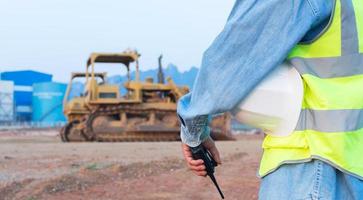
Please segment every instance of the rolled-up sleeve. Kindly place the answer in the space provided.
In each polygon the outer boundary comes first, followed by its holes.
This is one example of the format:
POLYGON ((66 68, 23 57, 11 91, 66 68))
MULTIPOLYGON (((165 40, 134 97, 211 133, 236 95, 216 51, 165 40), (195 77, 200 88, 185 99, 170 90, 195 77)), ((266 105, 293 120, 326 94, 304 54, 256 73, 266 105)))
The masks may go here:
POLYGON ((333 1, 319 0, 299 0, 295 1, 277 0, 262 1, 254 0, 237 0, 224 28, 211 45, 205 52, 202 59, 202 63, 193 87, 192 92, 182 97, 178 103, 178 113, 181 123, 181 137, 182 141, 190 146, 196 146, 209 136, 210 130, 208 126, 211 115, 225 112, 232 109, 247 96, 256 85, 285 59, 289 52, 304 36, 307 32, 330 15, 332 7, 333 1))

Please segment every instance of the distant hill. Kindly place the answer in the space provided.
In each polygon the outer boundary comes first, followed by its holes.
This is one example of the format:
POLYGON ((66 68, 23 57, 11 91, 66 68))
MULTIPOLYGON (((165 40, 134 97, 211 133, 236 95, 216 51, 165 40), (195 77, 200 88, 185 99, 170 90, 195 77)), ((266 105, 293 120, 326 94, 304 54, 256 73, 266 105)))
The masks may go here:
POLYGON ((177 66, 173 65, 174 64, 169 64, 165 70, 164 69, 165 77, 171 76, 169 77, 172 77, 175 83, 179 85, 186 85, 191 89, 192 89, 194 82, 195 79, 198 72, 198 68, 194 67, 192 67, 187 71, 183 72, 179 72, 177 66))
MULTIPOLYGON (((167 77, 171 77, 176 84, 179 85, 183 85, 187 86, 191 89, 192 89, 194 81, 195 78, 198 72, 198 68, 194 67, 192 67, 188 70, 184 72, 180 72, 177 67, 177 66, 173 64, 169 64, 164 70, 163 68, 165 80, 167 77)), ((119 85, 122 94, 125 94, 126 91, 123 87, 123 83, 127 80, 127 76, 126 75, 120 76, 122 75, 115 75, 107 78, 106 83, 119 85)), ((147 77, 152 77, 154 80, 154 82, 157 82, 157 77, 158 69, 157 67, 154 69, 152 69, 144 71, 140 70, 140 78, 143 82, 147 77)), ((84 86, 82 83, 78 82, 74 82, 72 86, 72 90, 70 92, 70 97, 79 96, 80 93, 84 90, 84 86)), ((135 78, 135 71, 132 71, 130 75, 132 80, 135 78)))

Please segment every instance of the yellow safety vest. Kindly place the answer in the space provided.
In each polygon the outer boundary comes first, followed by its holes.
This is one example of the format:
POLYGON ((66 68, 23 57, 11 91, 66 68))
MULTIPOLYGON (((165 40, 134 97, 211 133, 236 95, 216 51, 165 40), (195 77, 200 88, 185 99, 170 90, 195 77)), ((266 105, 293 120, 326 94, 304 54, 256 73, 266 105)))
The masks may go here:
POLYGON ((299 44, 293 49, 285 62, 298 70, 304 82, 304 99, 299 121, 293 133, 286 137, 266 136, 263 145, 264 151, 259 170, 259 175, 264 176, 272 172, 283 164, 307 162, 313 159, 319 159, 328 163, 340 170, 363 180, 363 52, 363 0, 336 0, 334 10, 327 28, 314 40, 309 43, 299 44))

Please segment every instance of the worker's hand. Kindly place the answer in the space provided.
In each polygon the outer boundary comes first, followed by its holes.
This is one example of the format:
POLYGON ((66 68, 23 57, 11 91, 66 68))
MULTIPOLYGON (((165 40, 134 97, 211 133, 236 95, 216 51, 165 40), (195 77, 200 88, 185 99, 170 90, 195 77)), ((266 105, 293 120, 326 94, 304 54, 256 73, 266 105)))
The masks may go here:
MULTIPOLYGON (((189 146, 183 143, 182 144, 182 149, 184 157, 189 168, 191 170, 197 175, 200 176, 206 176, 207 174, 203 160, 199 159, 200 160, 194 160, 189 146)), ((205 148, 209 151, 214 159, 217 163, 217 164, 221 164, 221 161, 218 149, 216 147, 214 141, 210 138, 208 138, 202 143, 205 148)))

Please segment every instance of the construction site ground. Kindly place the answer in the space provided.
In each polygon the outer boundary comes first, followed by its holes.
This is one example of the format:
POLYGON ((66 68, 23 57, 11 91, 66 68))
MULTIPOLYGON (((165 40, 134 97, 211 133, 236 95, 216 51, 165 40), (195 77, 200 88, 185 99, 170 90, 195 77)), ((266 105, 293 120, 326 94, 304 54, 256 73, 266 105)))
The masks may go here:
MULTIPOLYGON (((181 154, 180 142, 138 142, 116 143, 61 143, 57 135, 58 130, 20 130, 0 131, 0 200, 11 199, 31 200, 52 199, 56 200, 87 199, 104 200, 108 199, 143 200, 158 200, 221 199, 210 179, 196 176, 188 170, 181 154)), ((226 141, 216 142, 222 156, 223 165, 216 168, 216 177, 227 199, 257 199, 259 180, 256 176, 258 165, 261 155, 261 149, 262 135, 256 135, 238 136, 238 141, 226 141)))

